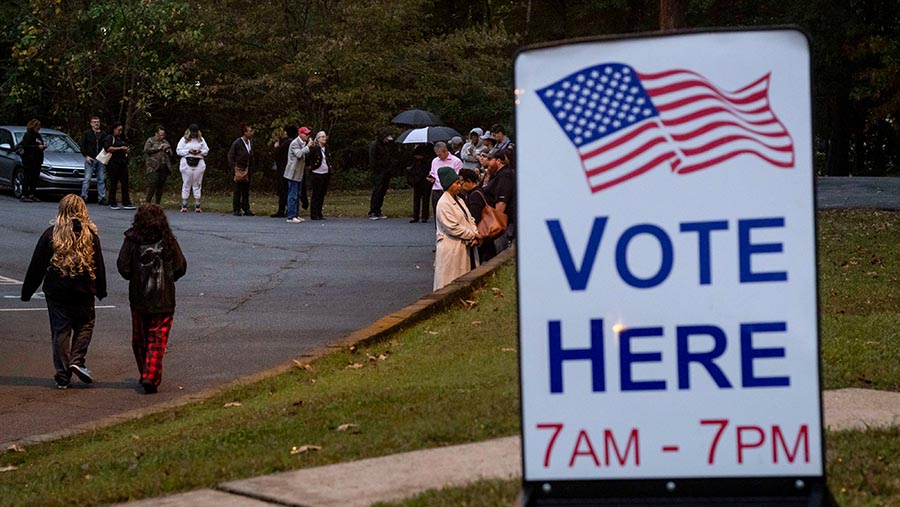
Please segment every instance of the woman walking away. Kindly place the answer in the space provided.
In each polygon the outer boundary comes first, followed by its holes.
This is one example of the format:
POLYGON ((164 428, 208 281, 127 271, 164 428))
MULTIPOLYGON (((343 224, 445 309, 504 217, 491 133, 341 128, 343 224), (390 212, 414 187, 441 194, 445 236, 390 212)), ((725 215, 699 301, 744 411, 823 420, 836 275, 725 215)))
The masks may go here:
POLYGON ((131 306, 133 335, 132 345, 140 376, 139 381, 146 394, 155 394, 161 382, 162 362, 173 319, 176 299, 175 282, 186 273, 186 261, 169 225, 163 209, 156 204, 143 204, 136 212, 132 227, 125 232, 125 239, 117 260, 118 271, 129 283, 129 301, 131 306))
POLYGON ((24 179, 21 198, 21 202, 40 202, 35 194, 41 166, 44 160, 44 152, 46 146, 40 133, 41 125, 40 120, 34 119, 27 124, 27 129, 21 141, 23 152, 21 156, 24 170, 24 179))
POLYGON ((84 200, 72 193, 61 198, 57 217, 52 224, 42 235, 37 244, 22 287, 21 299, 28 302, 42 283, 49 314, 56 385, 59 390, 68 388, 73 373, 86 384, 94 382, 91 373, 85 365, 85 357, 91 340, 95 322, 94 296, 101 301, 107 294, 105 270, 101 247, 96 227, 89 217, 84 200))
POLYGON ((478 246, 481 242, 474 219, 465 204, 459 196, 461 185, 458 175, 452 167, 440 167, 437 172, 440 183, 444 191, 438 201, 435 214, 436 230, 436 248, 433 290, 437 290, 447 285, 452 281, 472 269, 470 257, 470 249, 478 246))
POLYGON ((176 149, 177 155, 182 157, 179 168, 182 176, 183 182, 181 197, 181 213, 187 212, 188 198, 192 190, 195 204, 194 211, 199 214, 202 210, 200 205, 202 182, 206 167, 204 158, 209 154, 209 148, 197 124, 191 124, 185 132, 184 136, 180 139, 176 149))

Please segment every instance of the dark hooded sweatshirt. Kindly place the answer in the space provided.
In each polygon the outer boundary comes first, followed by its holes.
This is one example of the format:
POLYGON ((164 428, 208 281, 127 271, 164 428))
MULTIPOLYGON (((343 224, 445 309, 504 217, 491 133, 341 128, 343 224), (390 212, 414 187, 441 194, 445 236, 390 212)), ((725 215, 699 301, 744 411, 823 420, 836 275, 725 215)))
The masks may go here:
POLYGON ((165 245, 160 236, 142 237, 133 227, 125 231, 125 239, 117 260, 118 271, 129 283, 129 300, 132 310, 144 313, 173 313, 175 308, 175 282, 186 273, 186 261, 178 243, 173 241, 174 252, 168 253, 164 252, 165 245))

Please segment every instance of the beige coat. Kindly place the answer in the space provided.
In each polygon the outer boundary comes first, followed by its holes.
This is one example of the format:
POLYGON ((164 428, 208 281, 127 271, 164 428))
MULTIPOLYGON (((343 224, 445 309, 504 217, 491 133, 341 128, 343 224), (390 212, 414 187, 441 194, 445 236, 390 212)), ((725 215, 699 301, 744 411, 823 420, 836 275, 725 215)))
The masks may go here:
POLYGON ((437 203, 435 215, 437 231, 436 236, 436 248, 434 272, 434 291, 447 285, 452 281, 470 270, 470 260, 467 242, 475 237, 477 233, 477 227, 463 199, 455 199, 445 191, 437 203))
POLYGON ((304 176, 305 164, 305 157, 309 152, 309 145, 298 136, 290 144, 288 152, 288 160, 285 167, 284 178, 298 182, 302 181, 304 176))

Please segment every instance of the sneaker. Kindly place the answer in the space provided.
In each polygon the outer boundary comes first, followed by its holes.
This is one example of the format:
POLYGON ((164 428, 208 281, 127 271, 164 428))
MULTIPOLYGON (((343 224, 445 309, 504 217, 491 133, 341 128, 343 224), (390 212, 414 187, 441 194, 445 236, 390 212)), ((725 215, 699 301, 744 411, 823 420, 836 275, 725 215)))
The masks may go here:
POLYGON ((375 219, 387 219, 388 217, 386 215, 382 214, 378 214, 375 219))
POLYGON ((295 218, 287 219, 286 222, 289 223, 301 223, 305 221, 303 218, 297 217, 293 217, 295 218))
POLYGON ((122 208, 119 205, 115 204, 111 204, 110 207, 110 209, 114 210, 118 210, 122 208))
POLYGON ((186 213, 187 211, 187 207, 185 206, 181 206, 180 211, 182 213, 186 213))
POLYGON ((255 216, 255 214, 254 213, 250 211, 243 212, 244 216, 255 216))
POLYGON ((79 378, 83 382, 88 384, 93 383, 93 379, 90 370, 83 366, 73 364, 69 366, 69 370, 79 378))
POLYGON ((58 383, 57 382, 56 387, 58 390, 65 390, 69 388, 69 384, 67 383, 58 383))
POLYGON ((159 391, 158 390, 157 386, 154 385, 149 383, 141 383, 142 386, 145 394, 155 394, 159 391))
POLYGON ((234 211, 233 214, 235 216, 242 216, 242 213, 239 211, 234 211))
POLYGON ((419 221, 419 219, 413 219, 409 220, 409 223, 418 223, 419 221))
POLYGON ((377 220, 379 219, 378 215, 371 213, 369 214, 368 215, 368 219, 371 220, 377 220))
POLYGON ((196 205, 194 211, 196 213, 202 213, 202 210, 200 206, 198 205, 196 205))

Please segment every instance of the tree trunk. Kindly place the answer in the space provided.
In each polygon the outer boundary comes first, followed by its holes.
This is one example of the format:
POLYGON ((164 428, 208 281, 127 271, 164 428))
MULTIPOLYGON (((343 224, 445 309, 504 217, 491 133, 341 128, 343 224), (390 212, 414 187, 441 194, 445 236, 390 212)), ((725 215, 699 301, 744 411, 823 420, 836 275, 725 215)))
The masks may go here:
POLYGON ((661 31, 669 31, 686 27, 686 8, 687 4, 686 0, 659 0, 659 23, 661 31))

